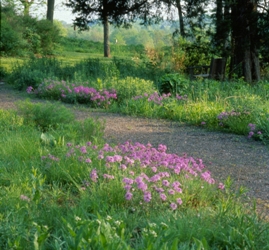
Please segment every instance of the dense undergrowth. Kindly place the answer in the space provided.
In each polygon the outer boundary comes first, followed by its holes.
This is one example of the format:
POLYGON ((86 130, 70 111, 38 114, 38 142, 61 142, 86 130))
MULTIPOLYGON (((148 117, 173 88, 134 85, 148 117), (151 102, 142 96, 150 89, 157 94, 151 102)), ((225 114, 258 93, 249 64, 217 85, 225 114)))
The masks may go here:
POLYGON ((63 102, 87 104, 91 107, 100 107, 112 112, 119 112, 130 115, 169 119, 190 124, 204 127, 208 129, 219 130, 248 136, 255 139, 260 140, 267 144, 269 140, 269 81, 262 81, 253 85, 247 84, 243 80, 225 81, 217 81, 206 79, 191 80, 181 74, 173 73, 167 74, 165 69, 161 69, 153 66, 149 67, 150 61, 136 62, 132 60, 115 59, 104 61, 93 59, 85 60, 72 66, 63 65, 58 59, 41 59, 33 59, 24 64, 15 65, 11 74, 6 77, 7 81, 16 88, 27 92, 40 98, 59 100, 63 102))

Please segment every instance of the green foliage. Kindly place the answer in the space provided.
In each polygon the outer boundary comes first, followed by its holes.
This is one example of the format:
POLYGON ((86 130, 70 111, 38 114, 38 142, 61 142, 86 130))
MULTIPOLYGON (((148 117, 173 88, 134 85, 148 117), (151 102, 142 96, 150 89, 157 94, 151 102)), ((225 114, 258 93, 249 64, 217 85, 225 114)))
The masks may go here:
POLYGON ((9 130, 13 130, 22 126, 24 121, 23 122, 23 118, 17 115, 16 115, 15 111, 8 111, 0 109, 0 130, 3 131, 9 130))
POLYGON ((1 36, 0 51, 1 55, 12 55, 21 56, 37 54, 41 54, 45 55, 52 54, 55 48, 55 44, 59 42, 59 29, 50 22, 46 20, 38 20, 29 16, 25 16, 23 17, 16 14, 15 9, 11 5, 7 5, 1 9, 1 36))
POLYGON ((63 124, 71 122, 74 120, 74 114, 69 110, 62 105, 60 105, 56 103, 52 104, 53 103, 40 103, 36 104, 32 103, 28 100, 29 101, 19 102, 17 103, 18 113, 24 118, 23 120, 24 124, 32 124, 44 131, 48 130, 50 128, 54 128, 54 129, 60 126, 60 124, 63 124))
POLYGON ((116 90, 117 94, 117 100, 120 105, 124 100, 129 100, 134 97, 137 96, 142 95, 145 93, 152 93, 157 90, 156 89, 153 82, 151 81, 144 80, 139 78, 127 77, 128 78, 118 80, 116 79, 112 79, 108 86, 110 86, 116 90))
POLYGON ((6 79, 9 84, 13 85, 16 89, 21 90, 25 90, 29 86, 36 88, 45 78, 54 77, 58 74, 60 76, 66 75, 65 74, 61 67, 61 63, 55 59, 51 58, 34 58, 34 57, 23 64, 18 63, 13 65, 12 73, 8 75, 7 79, 6 79))
POLYGON ((186 94, 186 89, 187 91, 188 87, 190 84, 188 80, 186 80, 186 78, 179 74, 165 74, 167 75, 163 75, 159 80, 158 86, 160 93, 164 93, 166 94, 170 93, 175 96, 177 94, 183 95, 186 94))
POLYGON ((209 47, 210 42, 207 40, 202 40, 198 42, 191 42, 187 40, 180 38, 178 40, 174 40, 173 49, 174 53, 179 55, 179 59, 184 61, 183 62, 184 68, 185 68, 198 65, 210 65, 210 61, 213 55, 211 51, 210 50, 210 45, 209 47))
POLYGON ((23 54, 23 51, 26 47, 26 41, 24 41, 21 29, 21 18, 15 14, 15 11, 13 7, 9 6, 6 6, 1 8, 1 35, 0 50, 1 56, 10 55, 15 55, 19 56, 23 54))
MULTIPOLYGON (((82 121, 77 121, 62 119, 62 115, 69 116, 68 112, 62 108, 57 108, 58 104, 42 104, 38 105, 27 102, 19 105, 21 116, 16 115, 15 111, 0 111, 0 143, 6 146, 0 148, 1 159, 0 164, 0 249, 7 249, 17 248, 22 249, 82 249, 86 248, 101 249, 218 249, 226 248, 237 249, 267 249, 269 244, 268 239, 269 225, 258 218, 255 212, 245 207, 241 201, 242 192, 234 193, 232 184, 229 178, 225 183, 225 190, 220 190, 206 183, 201 184, 201 179, 193 181, 177 174, 176 179, 181 181, 182 187, 186 188, 183 193, 184 201, 181 208, 176 211, 172 211, 165 208, 162 203, 157 203, 152 206, 146 203, 141 204, 139 199, 129 202, 125 200, 123 185, 120 174, 126 175, 129 171, 122 171, 120 167, 123 161, 111 162, 106 167, 107 156, 112 156, 118 154, 119 146, 112 148, 102 140, 103 126, 100 122, 89 119, 82 121), (44 126, 50 127, 49 131, 43 133, 32 125, 40 124, 40 119, 34 119, 40 113, 49 120, 44 126), (98 182, 91 181, 90 171, 95 168, 100 172, 98 182), (114 175, 115 179, 105 179, 102 173, 107 173, 114 175), (101 150, 104 154, 102 158, 101 150)), ((152 170, 145 168, 139 168, 137 161, 132 169, 136 174, 140 172, 151 174, 152 170)), ((168 104, 172 106, 172 100, 164 98, 164 105, 168 104)), ((186 100, 178 106, 188 107, 186 100)))

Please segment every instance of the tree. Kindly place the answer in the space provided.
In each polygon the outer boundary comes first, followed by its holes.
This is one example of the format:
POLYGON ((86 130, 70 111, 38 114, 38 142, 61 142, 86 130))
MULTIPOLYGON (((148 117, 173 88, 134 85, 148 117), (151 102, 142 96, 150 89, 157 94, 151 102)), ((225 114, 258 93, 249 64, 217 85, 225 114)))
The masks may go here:
POLYGON ((184 15, 183 12, 183 6, 181 0, 162 0, 163 3, 167 5, 169 10, 170 10, 171 6, 174 6, 177 10, 178 15, 179 19, 179 27, 180 35, 183 37, 185 37, 186 33, 185 35, 185 26, 183 16, 184 15))
POLYGON ((264 53, 266 45, 262 44, 262 41, 267 40, 266 36, 268 36, 268 28, 264 30, 264 25, 269 27, 269 12, 265 5, 261 5, 260 0, 238 0, 232 2, 228 0, 216 0, 216 13, 215 17, 216 25, 216 30, 214 39, 215 41, 216 49, 219 50, 222 57, 226 57, 230 55, 231 58, 230 63, 230 71, 229 73, 230 77, 235 74, 239 77, 244 77, 247 82, 260 81, 260 62, 259 57, 264 53), (263 9, 263 13, 259 12, 258 8, 263 9), (267 21, 265 20, 267 15, 267 21))
POLYGON ((244 76, 244 77, 247 82, 258 81, 260 80, 260 69, 258 47, 258 25, 257 4, 257 0, 239 0, 234 4, 232 6, 231 17, 232 43, 231 70, 240 76, 244 76))
POLYGON ((55 0, 47 0, 47 12, 46 17, 48 21, 49 19, 49 21, 53 22, 54 8, 55 0))
POLYGON ((30 14, 30 8, 34 2, 34 0, 20 0, 21 4, 22 2, 23 8, 23 12, 24 16, 29 16, 30 14))
POLYGON ((177 9, 178 16, 179 20, 179 34, 183 37, 192 36, 197 27, 200 29, 204 28, 205 15, 206 11, 206 6, 208 5, 209 1, 210 0, 161 0, 161 2, 166 5, 168 9, 168 13, 171 9, 173 7, 177 9))
POLYGON ((73 13, 77 14, 77 17, 75 18, 74 25, 79 27, 82 30, 89 29, 89 23, 100 23, 103 25, 104 35, 104 57, 110 57, 109 34, 109 25, 112 24, 118 27, 122 26, 127 28, 131 26, 131 22, 132 23, 139 19, 141 20, 141 24, 145 24, 146 25, 158 21, 161 15, 161 11, 160 4, 159 0, 68 0, 67 6, 71 8, 73 13))

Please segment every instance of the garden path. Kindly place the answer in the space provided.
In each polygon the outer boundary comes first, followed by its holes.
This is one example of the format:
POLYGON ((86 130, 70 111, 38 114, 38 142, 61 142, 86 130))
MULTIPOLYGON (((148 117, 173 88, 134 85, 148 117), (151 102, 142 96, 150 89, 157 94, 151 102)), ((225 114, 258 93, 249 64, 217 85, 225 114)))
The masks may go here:
MULTIPOLYGON (((216 180, 223 181, 229 176, 233 179, 235 188, 242 186, 247 188, 247 194, 250 202, 254 197, 257 201, 257 209, 269 222, 269 147, 264 145, 260 142, 255 141, 243 136, 219 132, 208 131, 200 127, 188 126, 174 122, 163 120, 142 118, 126 116, 118 114, 102 112, 97 112, 92 110, 77 108, 77 106, 67 105, 75 114, 77 119, 84 119, 88 117, 98 118, 105 121, 105 138, 108 143, 123 143, 128 140, 134 142, 146 143, 150 142, 155 148, 160 144, 167 144, 168 152, 180 155, 186 154, 195 158, 201 158, 216 180)), ((15 91, 5 83, 0 86, 0 109, 16 108, 14 104, 16 101, 26 99, 27 96, 15 91)), ((41 100, 33 99, 32 101, 36 102, 41 100)))

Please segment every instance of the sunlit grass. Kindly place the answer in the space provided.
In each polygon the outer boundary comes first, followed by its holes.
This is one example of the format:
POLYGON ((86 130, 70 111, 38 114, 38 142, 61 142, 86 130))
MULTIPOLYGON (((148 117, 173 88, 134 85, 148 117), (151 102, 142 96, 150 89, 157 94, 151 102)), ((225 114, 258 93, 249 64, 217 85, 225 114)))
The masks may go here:
POLYGON ((201 248, 210 249, 268 249, 269 224, 261 220, 249 206, 248 210, 242 201, 244 190, 232 191, 233 184, 230 178, 222 183, 215 182, 201 159, 194 159, 190 156, 178 156, 167 152, 166 146, 161 144, 156 148, 138 143, 127 142, 118 146, 106 144, 102 139, 102 125, 92 119, 82 122, 63 123, 62 114, 70 112, 62 107, 61 114, 55 112, 50 120, 51 124, 45 132, 40 130, 40 122, 35 119, 41 113, 48 114, 49 104, 30 104, 28 102, 20 104, 20 116, 12 111, 0 111, 0 143, 6 147, 0 147, 0 249, 11 249, 15 247, 19 249, 59 249, 86 249, 90 247, 94 249, 169 249, 197 249, 201 248))

